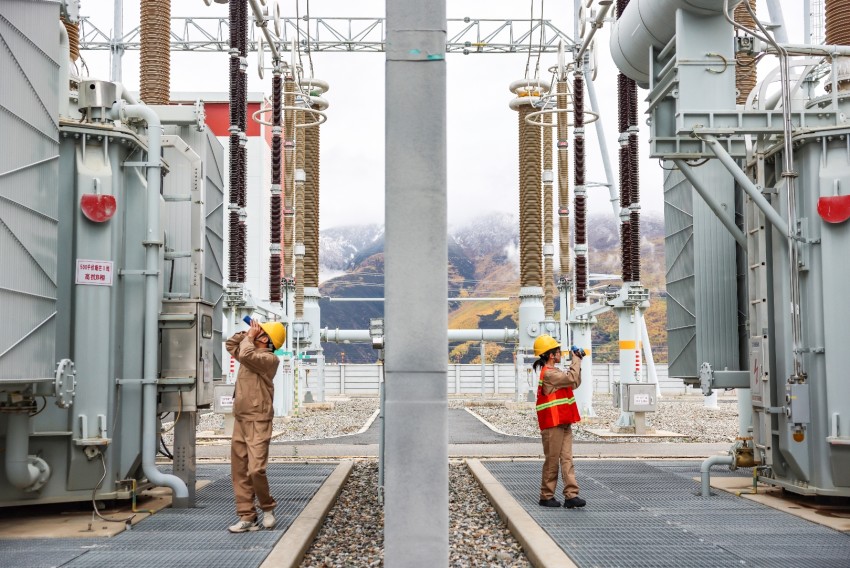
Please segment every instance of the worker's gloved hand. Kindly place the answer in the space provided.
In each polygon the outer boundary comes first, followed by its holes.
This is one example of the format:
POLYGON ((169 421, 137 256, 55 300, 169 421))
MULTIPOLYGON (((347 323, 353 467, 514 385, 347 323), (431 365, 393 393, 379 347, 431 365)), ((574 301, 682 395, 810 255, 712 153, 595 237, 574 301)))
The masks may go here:
POLYGON ((579 359, 583 359, 585 357, 586 353, 583 349, 573 345, 570 349, 571 353, 578 357, 579 359))

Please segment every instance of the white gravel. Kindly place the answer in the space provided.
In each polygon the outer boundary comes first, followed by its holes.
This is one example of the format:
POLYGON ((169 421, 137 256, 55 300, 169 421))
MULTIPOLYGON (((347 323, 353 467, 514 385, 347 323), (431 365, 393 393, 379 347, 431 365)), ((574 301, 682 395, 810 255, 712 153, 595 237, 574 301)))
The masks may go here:
MULTIPOLYGON (((377 500, 377 463, 372 460, 357 462, 337 501, 301 564, 302 567, 367 567, 383 565, 383 511, 377 500)), ((449 467, 449 566, 454 567, 526 567, 531 566, 518 543, 498 516, 464 463, 451 463, 449 467)))
MULTIPOLYGON (((273 426, 274 441, 292 441, 329 438, 356 433, 364 426, 378 408, 379 402, 377 398, 332 399, 333 408, 329 410, 325 409, 302 408, 297 416, 279 417, 274 419, 273 426)), ((209 438, 208 443, 224 433, 225 415, 206 412, 200 415, 197 431, 198 438, 209 438)), ((173 433, 170 429, 173 425, 173 416, 168 416, 168 421, 163 422, 163 430, 170 430, 163 435, 163 439, 170 448, 173 441, 173 433)), ((220 439, 221 444, 229 443, 229 439, 220 439)))
MULTIPOLYGON (((702 399, 670 397, 659 399, 657 412, 646 414, 647 426, 659 430, 680 433, 683 437, 657 438, 652 441, 687 442, 698 442, 709 443, 733 441, 738 433, 738 416, 736 400, 727 398, 721 399, 716 409, 705 408, 702 399)), ((540 433, 533 404, 510 408, 495 406, 475 406, 470 409, 502 432, 511 435, 539 438, 540 433)), ((627 437, 600 437, 589 432, 588 428, 607 430, 617 419, 621 410, 613 407, 610 396, 595 396, 593 402, 596 418, 585 421, 575 426, 575 441, 646 442, 647 438, 627 437)))

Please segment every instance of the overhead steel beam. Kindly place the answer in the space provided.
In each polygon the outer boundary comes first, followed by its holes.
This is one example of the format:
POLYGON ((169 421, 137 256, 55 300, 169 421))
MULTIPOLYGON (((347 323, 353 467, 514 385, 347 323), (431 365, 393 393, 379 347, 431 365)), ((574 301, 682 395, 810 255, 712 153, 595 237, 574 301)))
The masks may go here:
MULTIPOLYGON (((448 18, 446 52, 467 54, 474 53, 557 53, 558 42, 563 41, 568 50, 574 43, 573 39, 557 28, 548 20, 448 18)), ((385 51, 386 27, 385 18, 312 18, 308 20, 289 17, 280 19, 280 36, 275 44, 277 50, 284 52, 291 50, 292 40, 296 37, 303 51, 359 52, 381 52, 385 51)), ((225 52, 229 51, 229 25, 227 17, 172 17, 171 22, 171 51, 225 52)), ((80 17, 80 50, 140 50, 140 27, 132 28, 117 41, 108 30, 102 30, 88 17, 80 17)), ((256 51, 259 37, 256 26, 249 27, 248 51, 256 51)), ((266 18, 267 31, 275 28, 273 20, 266 18)))

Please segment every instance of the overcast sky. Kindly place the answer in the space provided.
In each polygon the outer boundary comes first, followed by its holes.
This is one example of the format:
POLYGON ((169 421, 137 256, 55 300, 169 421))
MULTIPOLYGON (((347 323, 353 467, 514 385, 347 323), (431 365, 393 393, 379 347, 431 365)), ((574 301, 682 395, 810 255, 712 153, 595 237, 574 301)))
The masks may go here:
MULTIPOLYGON (((451 54, 447 57, 448 83, 448 222, 457 225, 489 211, 518 213, 517 116, 507 105, 514 96, 507 87, 512 81, 525 77, 527 54, 451 54)), ((384 53, 312 53, 315 76, 330 83, 328 121, 322 126, 321 227, 384 222, 384 53)), ((228 54, 174 52, 171 63, 171 91, 228 91, 228 54)), ((609 58, 607 24, 597 35, 599 72, 595 83, 615 178, 617 173, 616 69, 609 58)), ((532 0, 448 0, 448 18, 529 19, 532 0)), ((641 194, 643 211, 660 214, 663 208, 662 173, 656 160, 648 159, 648 133, 645 116, 641 115, 641 194)), ((311 17, 383 17, 385 13, 383 0, 312 0, 309 4, 311 17)), ((534 18, 544 17, 572 38, 573 34, 573 0, 533 0, 534 18)), ((208 8, 202 0, 172 1, 172 16, 227 16, 227 6, 214 3, 208 8)), ((113 29, 112 0, 82 0, 82 14, 93 18, 102 31, 113 29)), ((605 178, 594 126, 587 126, 588 181, 603 182, 605 178)), ((791 42, 802 42, 800 3, 795 0, 781 0, 791 42)), ((128 51, 123 58, 123 82, 131 91, 139 88, 138 51, 128 51)), ((83 52, 93 77, 109 79, 108 52, 83 52)), ((249 91, 271 93, 271 72, 258 79, 255 53, 249 57, 249 91)), ((590 188, 590 214, 611 214, 607 188, 590 188)), ((138 26, 139 0, 124 1, 124 32, 138 26)), ((557 63, 555 54, 544 54, 540 61, 541 77, 548 82, 551 77, 545 70, 557 63)), ((282 16, 295 16, 296 0, 280 1, 282 16)), ((759 0, 759 14, 768 17, 763 0, 759 0)), ((299 0, 302 16, 307 8, 307 0, 299 0)), ((642 106, 647 91, 638 91, 642 106)), ((536 55, 531 61, 532 73, 536 62, 536 55)))

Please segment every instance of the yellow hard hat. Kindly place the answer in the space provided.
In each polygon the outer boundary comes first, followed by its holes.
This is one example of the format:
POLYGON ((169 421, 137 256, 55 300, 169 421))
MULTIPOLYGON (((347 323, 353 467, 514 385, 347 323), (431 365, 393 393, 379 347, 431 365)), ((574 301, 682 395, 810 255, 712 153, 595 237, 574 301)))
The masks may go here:
POLYGON ((534 353, 536 357, 540 357, 544 353, 556 348, 560 348, 560 344, 555 339, 549 335, 540 335, 535 340, 533 345, 534 349, 534 353))
POLYGON ((283 324, 279 322, 269 322, 258 324, 269 337, 274 348, 277 349, 281 347, 285 341, 286 337, 286 330, 283 324))

